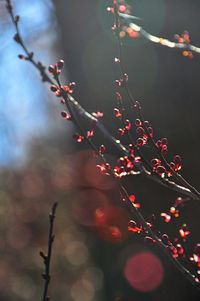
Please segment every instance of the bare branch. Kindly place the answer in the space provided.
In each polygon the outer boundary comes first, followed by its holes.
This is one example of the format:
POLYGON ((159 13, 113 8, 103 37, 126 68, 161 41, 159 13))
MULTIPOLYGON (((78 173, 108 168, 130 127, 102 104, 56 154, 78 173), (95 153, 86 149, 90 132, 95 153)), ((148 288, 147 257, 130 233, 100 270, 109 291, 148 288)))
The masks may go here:
POLYGON ((54 237, 53 231, 55 215, 57 207, 57 203, 54 203, 52 207, 51 211, 49 215, 49 225, 48 244, 48 248, 47 255, 45 255, 41 250, 40 255, 43 258, 44 262, 45 271, 44 272, 42 275, 42 276, 44 280, 44 289, 43 294, 42 301, 49 301, 50 299, 50 297, 48 295, 48 289, 51 277, 50 274, 50 266, 51 262, 52 248, 54 240, 55 235, 54 237))

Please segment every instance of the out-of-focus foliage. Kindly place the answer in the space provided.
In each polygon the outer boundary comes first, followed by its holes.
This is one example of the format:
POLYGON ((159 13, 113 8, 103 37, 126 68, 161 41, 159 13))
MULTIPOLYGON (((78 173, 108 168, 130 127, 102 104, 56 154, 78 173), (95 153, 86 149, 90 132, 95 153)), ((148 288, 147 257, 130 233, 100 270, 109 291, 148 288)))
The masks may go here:
POLYGON ((82 300, 86 301, 93 300, 99 300, 97 296, 103 285, 103 275, 100 269, 95 266, 90 257, 90 252, 88 248, 89 242, 87 237, 79 227, 75 225, 73 215, 71 214, 72 184, 74 180, 74 173, 70 162, 74 162, 72 155, 65 155, 64 152, 57 147, 47 147, 40 145, 32 151, 31 158, 29 162, 23 170, 15 171, 1 168, 0 177, 0 214, 1 222, 0 233, 1 237, 0 248, 1 257, 0 262, 0 296, 1 300, 40 300, 42 295, 43 281, 41 275, 43 268, 42 258, 38 255, 40 250, 47 251, 48 221, 48 213, 53 202, 58 200, 59 204, 55 226, 55 231, 56 236, 53 250, 51 292, 52 300, 82 300))
MULTIPOLYGON (((71 159, 65 154, 70 151, 67 147, 69 139, 68 131, 63 130, 66 126, 60 117, 58 104, 41 82, 38 74, 31 65, 19 60, 16 56, 23 51, 13 40, 14 30, 5 7, 5 2, 1 0, 0 5, 0 84, 1 88, 0 103, 0 208, 1 225, 0 230, 0 300, 40 300, 42 295, 43 281, 41 276, 43 269, 43 263, 39 254, 40 250, 46 251, 47 247, 48 227, 48 213, 53 202, 59 201, 58 216, 55 229, 56 239, 53 252, 52 267, 52 299, 83 300, 91 300, 96 293, 101 288, 103 279, 102 272, 92 264, 84 235, 75 225, 69 211, 70 190, 72 179, 69 163, 71 159), (62 132, 62 138, 58 135, 62 132)), ((56 42, 58 41, 54 7, 51 1, 28 1, 18 0, 13 2, 15 13, 20 15, 20 24, 21 32, 28 47, 36 52, 37 60, 41 60, 48 65, 61 56, 56 42)))

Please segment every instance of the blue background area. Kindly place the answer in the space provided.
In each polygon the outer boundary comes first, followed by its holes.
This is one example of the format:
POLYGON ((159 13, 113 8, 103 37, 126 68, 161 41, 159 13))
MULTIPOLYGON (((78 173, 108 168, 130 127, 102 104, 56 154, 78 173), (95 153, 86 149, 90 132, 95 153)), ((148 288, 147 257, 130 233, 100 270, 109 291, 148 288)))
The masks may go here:
MULTIPOLYGON (((40 81, 37 72, 28 63, 18 60, 17 55, 23 53, 19 45, 13 41, 13 36, 15 32, 9 16, 5 8, 5 2, 0 2, 0 87, 1 91, 0 96, 0 165, 2 166, 22 164, 26 160, 28 145, 32 139, 41 135, 48 131, 47 123, 48 117, 47 89, 40 81)), ((20 14, 20 25, 21 33, 29 49, 34 51, 37 59, 49 64, 53 59, 53 50, 51 49, 56 37, 55 28, 54 7, 51 1, 44 0, 26 1, 17 0, 13 2, 15 9, 15 14, 20 14)))

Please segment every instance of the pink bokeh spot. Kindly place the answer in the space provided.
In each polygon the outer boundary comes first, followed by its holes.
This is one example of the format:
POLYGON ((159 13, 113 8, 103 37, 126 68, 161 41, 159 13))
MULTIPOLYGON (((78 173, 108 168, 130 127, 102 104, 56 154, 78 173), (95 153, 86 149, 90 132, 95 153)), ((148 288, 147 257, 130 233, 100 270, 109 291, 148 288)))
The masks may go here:
POLYGON ((158 288, 161 283, 162 283, 164 275, 164 271, 163 266, 159 258, 152 253, 150 252, 141 252, 134 255, 130 258, 127 261, 124 269, 124 273, 125 277, 131 286, 135 289, 142 292, 149 292, 154 290, 158 288))

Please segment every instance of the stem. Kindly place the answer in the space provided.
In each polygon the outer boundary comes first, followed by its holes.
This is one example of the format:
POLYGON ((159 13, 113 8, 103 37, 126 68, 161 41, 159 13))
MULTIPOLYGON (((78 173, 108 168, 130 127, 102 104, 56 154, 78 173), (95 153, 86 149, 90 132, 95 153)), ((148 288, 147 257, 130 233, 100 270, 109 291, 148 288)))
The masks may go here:
POLYGON ((43 255, 45 254, 42 252, 40 252, 40 256, 43 258, 44 262, 45 271, 44 272, 42 275, 42 276, 44 280, 44 289, 43 294, 42 301, 47 301, 51 298, 48 295, 48 289, 51 277, 50 276, 50 267, 52 251, 52 246, 54 241, 54 237, 53 232, 54 222, 57 205, 57 203, 54 203, 52 207, 51 211, 49 215, 49 225, 48 244, 48 250, 47 255, 43 255))

